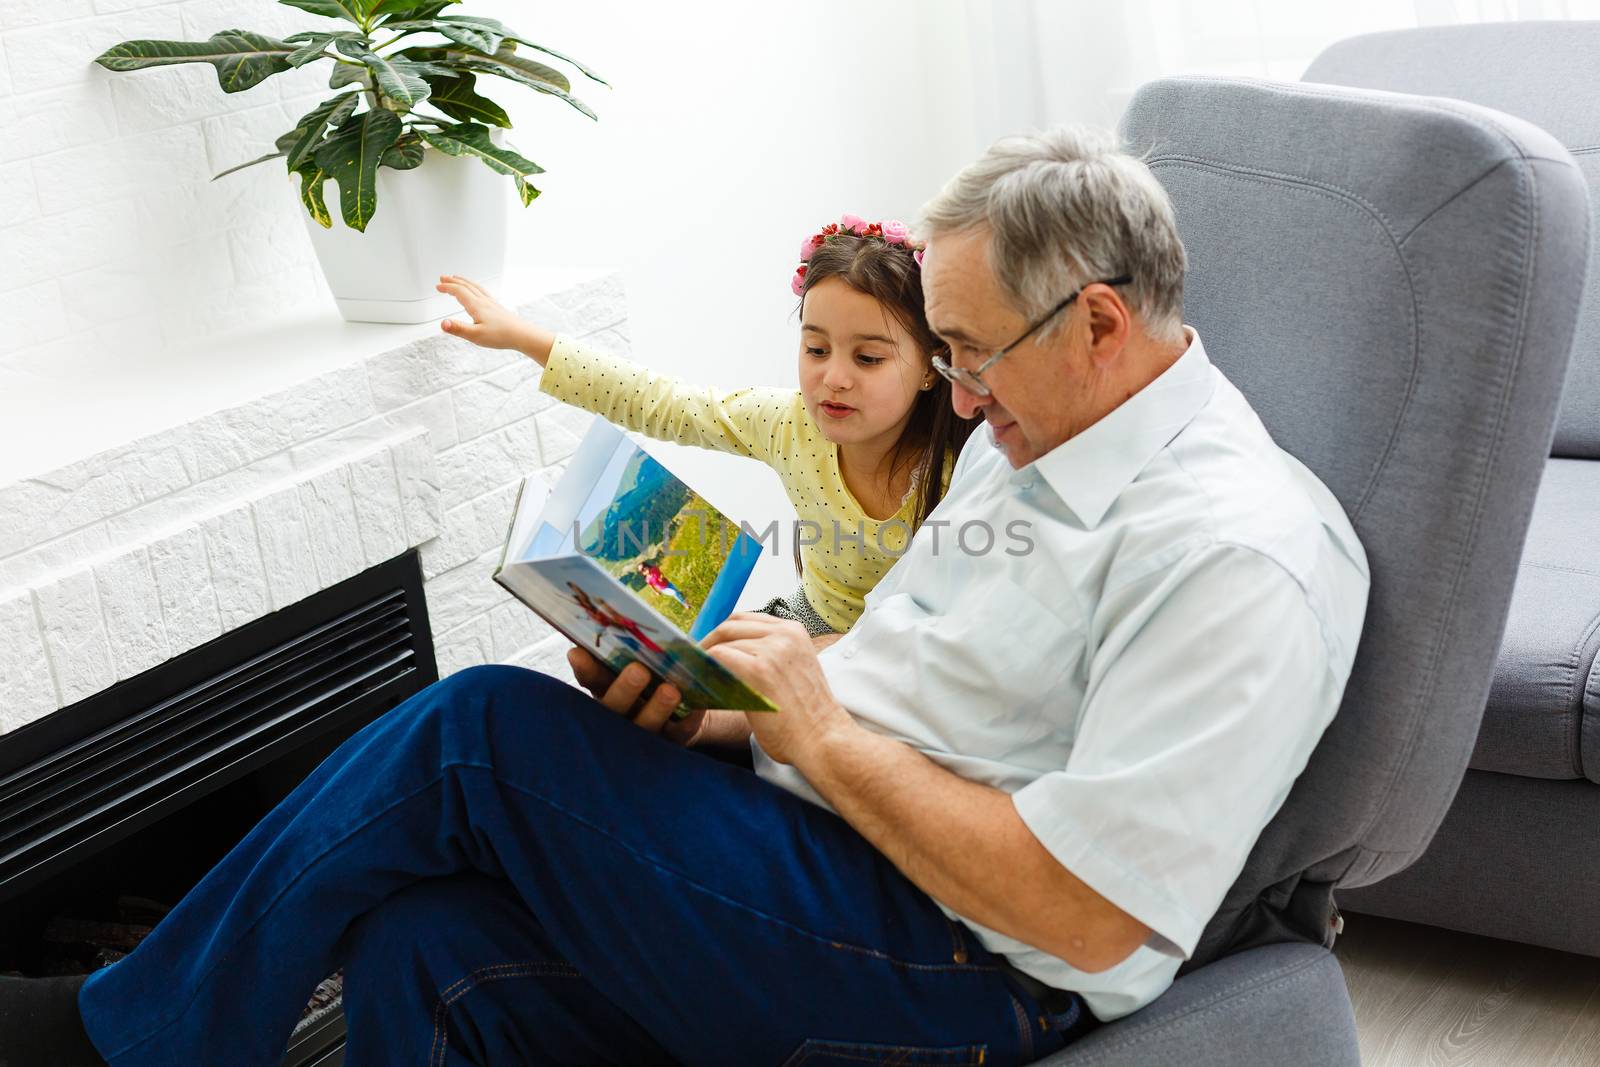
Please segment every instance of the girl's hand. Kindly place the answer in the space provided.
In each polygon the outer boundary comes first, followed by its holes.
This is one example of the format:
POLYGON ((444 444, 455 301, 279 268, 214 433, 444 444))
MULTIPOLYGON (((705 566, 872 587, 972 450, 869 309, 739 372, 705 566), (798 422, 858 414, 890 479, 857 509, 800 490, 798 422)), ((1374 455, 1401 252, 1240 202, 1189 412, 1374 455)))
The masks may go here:
POLYGON ((546 364, 554 339, 554 334, 522 319, 498 302, 478 284, 461 276, 442 275, 436 289, 454 297, 471 317, 471 322, 447 318, 440 323, 444 331, 483 347, 495 349, 516 349, 534 359, 541 367, 546 364))

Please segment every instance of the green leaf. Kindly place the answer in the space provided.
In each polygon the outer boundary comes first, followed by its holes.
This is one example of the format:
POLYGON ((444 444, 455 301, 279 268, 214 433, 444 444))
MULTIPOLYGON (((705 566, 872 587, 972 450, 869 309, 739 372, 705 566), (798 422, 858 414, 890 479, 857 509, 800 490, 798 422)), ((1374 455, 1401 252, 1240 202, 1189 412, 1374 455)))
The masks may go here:
POLYGON ((366 36, 354 31, 327 32, 323 31, 307 31, 292 35, 284 39, 286 43, 299 43, 300 47, 288 56, 288 61, 291 66, 297 68, 322 56, 327 45, 341 39, 359 39, 363 41, 369 40, 366 36))
POLYGON ((351 84, 356 84, 367 90, 371 90, 373 86, 372 72, 364 64, 341 62, 336 62, 327 87, 336 89, 351 84))
POLYGON ((405 109, 409 109, 427 98, 432 89, 414 62, 402 57, 386 57, 373 52, 365 43, 351 40, 343 40, 336 43, 336 48, 344 54, 360 61, 372 71, 380 94, 405 109))
MULTIPOLYGON (((551 56, 574 67, 591 80, 609 87, 609 83, 598 74, 574 58, 530 40, 505 27, 499 20, 480 16, 458 15, 442 16, 442 20, 481 27, 495 33, 507 39, 551 56)), ((565 89, 570 92, 570 85, 565 89)))
POLYGON ((599 118, 588 106, 559 87, 531 72, 529 68, 541 68, 547 72, 552 69, 527 60, 511 63, 505 61, 506 54, 503 50, 492 57, 458 50, 446 50, 447 60, 471 70, 486 72, 511 80, 542 93, 561 99, 589 118, 594 119, 599 118))
POLYGON ((481 122, 509 129, 512 124, 508 114, 497 104, 475 92, 476 76, 469 70, 451 78, 429 78, 433 91, 429 99, 431 105, 448 116, 462 122, 481 122))
POLYGON ((460 45, 491 55, 501 44, 501 35, 479 26, 469 26, 453 19, 406 19, 406 22, 387 22, 383 29, 398 30, 404 34, 441 34, 460 45))
POLYGON ((407 170, 415 168, 422 162, 425 152, 425 146, 418 135, 408 132, 384 152, 379 163, 397 170, 407 170))
POLYGON ((502 36, 483 28, 463 24, 445 19, 435 19, 438 32, 455 43, 492 55, 499 47, 503 39, 502 36))
MULTIPOLYGON (((430 18, 452 4, 460 2, 460 0, 381 0, 371 14, 390 20, 398 18, 430 18)), ((385 22, 385 28, 393 28, 389 22, 385 22)))
POLYGON ((411 72, 427 78, 438 77, 448 78, 457 76, 462 73, 458 68, 442 63, 412 59, 406 56, 411 72))
POLYGON ((301 177, 300 199, 308 214, 318 223, 325 228, 331 228, 331 215, 326 205, 323 194, 323 185, 329 175, 312 161, 308 161, 296 171, 301 177))
POLYGON ((435 131, 420 127, 414 131, 434 147, 454 156, 468 156, 481 159, 485 164, 503 174, 524 177, 544 173, 543 168, 522 156, 513 149, 492 143, 490 128, 474 123, 462 123, 435 131))
POLYGON ((492 144, 488 127, 471 123, 464 123, 434 132, 419 127, 416 131, 427 143, 451 155, 477 158, 495 171, 513 176, 524 207, 540 194, 527 180, 530 175, 543 173, 543 169, 514 150, 492 144))
POLYGON ((571 92, 570 80, 561 72, 545 64, 515 54, 515 42, 506 42, 493 56, 494 60, 513 67, 532 78, 549 83, 565 93, 571 92))
POLYGON ((269 160, 282 157, 286 154, 280 150, 262 156, 254 160, 231 167, 213 176, 213 181, 232 173, 269 160))
POLYGON ((344 93, 324 101, 300 118, 295 129, 278 139, 277 145, 287 156, 287 170, 296 172, 309 159, 320 144, 329 125, 340 127, 352 115, 360 100, 360 93, 344 93))
POLYGON ((385 24, 385 29, 399 31, 402 36, 419 32, 439 33, 454 42, 486 54, 493 54, 501 44, 502 36, 488 29, 444 18, 413 19, 385 24))
POLYGON ((215 34, 205 42, 150 40, 127 41, 114 46, 94 60, 107 69, 122 72, 180 63, 207 62, 216 67, 219 84, 226 94, 249 89, 272 75, 289 69, 288 56, 297 49, 277 39, 243 30, 224 30, 215 34))
POLYGON ((327 35, 319 39, 307 41, 289 55, 287 61, 291 67, 298 68, 323 55, 325 47, 332 39, 332 35, 327 35))
POLYGON ((458 73, 463 70, 483 72, 497 75, 563 100, 591 119, 597 119, 595 113, 585 104, 550 82, 542 79, 541 74, 554 74, 564 83, 564 79, 551 68, 516 56, 510 56, 514 63, 503 62, 509 54, 503 44, 501 51, 492 56, 458 47, 412 46, 401 50, 397 55, 421 64, 454 68, 451 73, 458 73))
MULTIPOLYGON (((500 44, 498 50, 483 50, 467 44, 467 51, 462 51, 457 48, 444 48, 443 55, 444 61, 465 64, 471 62, 493 62, 502 66, 510 67, 526 77, 556 88, 564 93, 570 93, 573 83, 559 70, 536 61, 518 56, 516 43, 507 41, 500 44)), ((445 19, 434 19, 436 26, 443 26, 445 19)), ((418 48, 408 48, 405 53, 419 53, 418 48)))
POLYGON ((342 94, 332 99, 339 100, 338 105, 329 116, 326 121, 331 126, 342 126, 347 119, 352 115, 360 100, 360 93, 342 94))
POLYGON ((315 14, 333 18, 341 18, 365 28, 370 15, 372 0, 279 0, 280 3, 315 14))
POLYGON ((314 152, 315 165, 338 183, 341 212, 346 225, 363 232, 376 209, 375 178, 382 155, 396 141, 402 130, 401 120, 394 112, 382 108, 367 111, 346 121, 314 152))

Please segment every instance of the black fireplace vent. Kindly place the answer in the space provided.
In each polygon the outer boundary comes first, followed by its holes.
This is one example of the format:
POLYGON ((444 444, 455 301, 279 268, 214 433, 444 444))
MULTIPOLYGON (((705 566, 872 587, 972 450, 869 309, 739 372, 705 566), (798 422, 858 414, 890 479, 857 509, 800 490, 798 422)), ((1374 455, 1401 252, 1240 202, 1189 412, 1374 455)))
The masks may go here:
POLYGON ((414 550, 0 738, 0 901, 5 901, 321 735, 344 728, 345 733, 438 678, 416 554, 414 550))

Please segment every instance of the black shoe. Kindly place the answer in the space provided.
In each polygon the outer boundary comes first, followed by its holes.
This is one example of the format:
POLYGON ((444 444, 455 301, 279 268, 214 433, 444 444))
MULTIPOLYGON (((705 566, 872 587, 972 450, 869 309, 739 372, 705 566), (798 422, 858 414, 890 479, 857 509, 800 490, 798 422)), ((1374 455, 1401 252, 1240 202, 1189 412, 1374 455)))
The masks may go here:
POLYGON ((32 978, 0 976, 0 1067, 107 1067, 84 1030, 78 1004, 78 994, 86 975, 64 977, 32 978))

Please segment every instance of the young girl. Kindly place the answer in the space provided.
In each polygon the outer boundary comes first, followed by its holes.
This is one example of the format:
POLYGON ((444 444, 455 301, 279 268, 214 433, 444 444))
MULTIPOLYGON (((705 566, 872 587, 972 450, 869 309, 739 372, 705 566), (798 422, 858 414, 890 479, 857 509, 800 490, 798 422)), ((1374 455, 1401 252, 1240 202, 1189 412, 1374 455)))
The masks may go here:
POLYGON ((729 392, 690 386, 634 363, 597 352, 517 317, 469 279, 444 275, 436 288, 458 299, 473 322, 445 319, 442 329, 485 347, 518 349, 544 367, 541 390, 645 435, 755 458, 776 469, 803 525, 797 540, 802 585, 790 597, 773 599, 763 611, 801 621, 813 635, 847 631, 863 610, 863 598, 904 550, 912 534, 944 494, 954 460, 976 422, 954 416, 949 383, 933 370, 930 360, 943 349, 925 320, 920 272, 921 251, 898 221, 868 224, 850 214, 805 239, 791 287, 801 299, 800 389, 750 388, 729 392))

